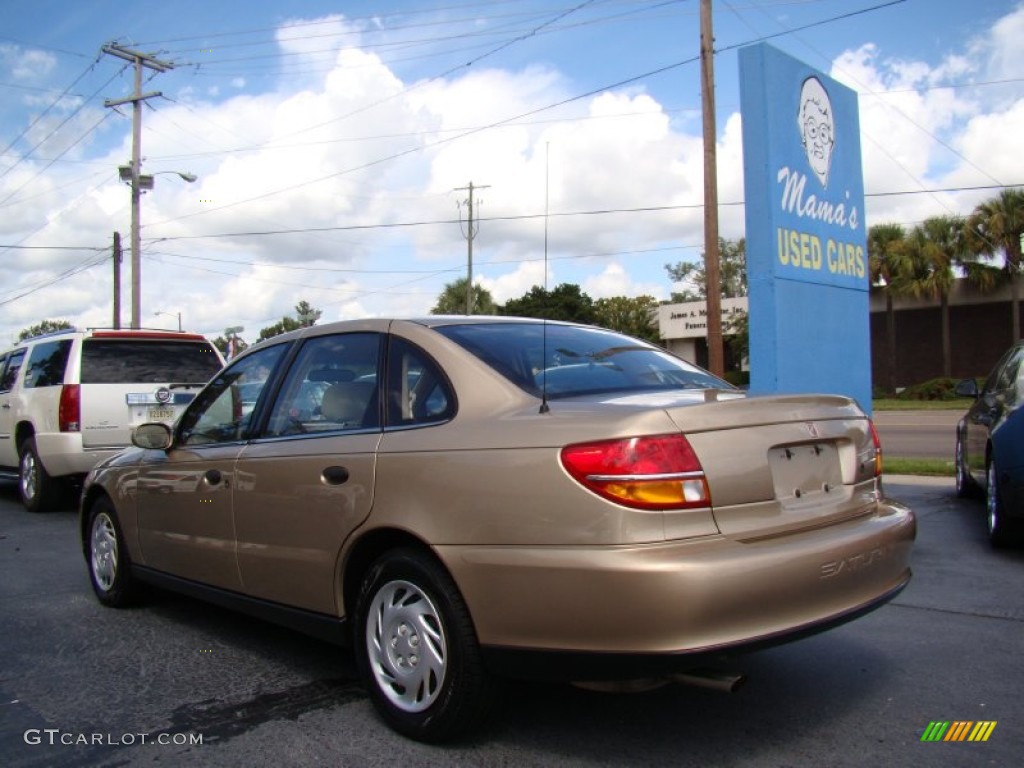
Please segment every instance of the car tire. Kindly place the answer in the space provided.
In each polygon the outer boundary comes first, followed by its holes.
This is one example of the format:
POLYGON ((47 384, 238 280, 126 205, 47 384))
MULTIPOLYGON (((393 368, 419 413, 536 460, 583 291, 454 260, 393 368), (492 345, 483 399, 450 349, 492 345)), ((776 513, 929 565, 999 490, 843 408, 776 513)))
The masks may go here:
POLYGON ((117 608, 127 607, 135 603, 139 595, 139 587, 131 573, 131 565, 125 546, 121 527, 112 503, 105 497, 101 497, 92 504, 89 511, 85 545, 91 584, 96 597, 104 605, 117 608))
POLYGON ((356 610, 355 649, 357 666, 375 708, 387 724, 400 733, 415 740, 436 744, 465 736, 480 728, 492 712, 497 699, 497 683, 485 670, 470 614, 452 578, 435 559, 415 549, 399 549, 383 555, 370 567, 362 581, 356 610))
POLYGON ((22 441, 19 452, 19 493, 24 506, 29 511, 35 513, 50 511, 56 507, 61 495, 62 488, 59 483, 48 474, 39 457, 34 437, 29 437, 22 441))
POLYGON ((997 469, 994 457, 989 459, 987 466, 986 504, 987 527, 991 544, 999 548, 1013 546, 1019 543, 1020 537, 1019 527, 1006 517, 1004 505, 1002 501, 997 480, 997 469))
POLYGON ((967 498, 976 496, 977 492, 972 479, 965 464, 964 449, 964 436, 961 430, 958 429, 956 437, 955 452, 955 485, 956 495, 961 498, 967 498))

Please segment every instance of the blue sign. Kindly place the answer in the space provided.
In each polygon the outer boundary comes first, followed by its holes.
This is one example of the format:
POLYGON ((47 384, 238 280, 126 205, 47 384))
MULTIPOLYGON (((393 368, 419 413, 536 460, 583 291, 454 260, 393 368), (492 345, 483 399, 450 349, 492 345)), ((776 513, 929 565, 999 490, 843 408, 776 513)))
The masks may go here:
POLYGON ((871 413, 871 369, 869 311, 869 272, 865 224, 857 93, 823 74, 763 43, 739 50, 745 178, 746 251, 750 308, 751 393, 820 392, 850 395, 871 413))

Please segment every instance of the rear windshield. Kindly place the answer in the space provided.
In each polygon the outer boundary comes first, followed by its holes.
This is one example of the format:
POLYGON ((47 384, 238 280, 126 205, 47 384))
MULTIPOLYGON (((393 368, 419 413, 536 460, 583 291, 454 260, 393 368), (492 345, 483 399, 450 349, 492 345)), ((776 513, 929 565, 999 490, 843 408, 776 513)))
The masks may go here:
POLYGON ((549 398, 612 392, 629 392, 705 388, 732 389, 731 385, 707 372, 652 345, 614 332, 595 328, 547 324, 496 323, 444 326, 434 329, 463 347, 530 394, 540 396, 545 389, 549 398))
POLYGON ((99 339, 91 338, 83 341, 81 384, 109 384, 132 383, 161 384, 204 384, 220 370, 221 363, 212 346, 205 342, 166 340, 99 339))

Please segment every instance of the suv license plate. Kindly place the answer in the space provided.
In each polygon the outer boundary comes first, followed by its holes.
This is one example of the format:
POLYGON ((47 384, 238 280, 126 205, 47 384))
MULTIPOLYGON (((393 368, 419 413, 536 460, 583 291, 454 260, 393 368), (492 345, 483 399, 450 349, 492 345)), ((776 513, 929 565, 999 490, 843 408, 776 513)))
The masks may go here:
POLYGON ((175 410, 171 408, 152 407, 148 409, 147 416, 148 421, 153 422, 164 422, 173 421, 175 417, 175 410))

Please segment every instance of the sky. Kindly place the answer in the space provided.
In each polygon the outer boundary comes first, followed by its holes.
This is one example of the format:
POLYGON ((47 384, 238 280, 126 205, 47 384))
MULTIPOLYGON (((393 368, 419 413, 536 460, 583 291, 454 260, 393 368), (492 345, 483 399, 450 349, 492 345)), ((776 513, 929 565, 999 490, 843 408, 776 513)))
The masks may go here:
MULTIPOLYGON (((539 285, 578 284, 591 298, 649 295, 667 301, 674 287, 664 265, 699 260, 703 249, 703 171, 698 0, 460 0, 228 1, 0 0, 0 344, 44 319, 65 320, 79 327, 110 327, 113 321, 113 232, 120 232, 124 250, 121 323, 130 322, 130 190, 117 173, 132 157, 132 105, 104 106, 129 97, 135 87, 132 66, 102 50, 110 42, 174 66, 144 73, 141 118, 142 173, 154 175, 155 187, 141 198, 141 324, 146 328, 184 328, 216 337, 239 325, 249 342, 304 300, 322 312, 321 322, 375 316, 426 315, 446 285, 467 275, 469 186, 473 185, 473 277, 501 304, 539 285)), ((1024 184, 1024 56, 1024 1, 1012 0, 713 0, 720 234, 732 240, 743 236, 743 169, 737 50, 763 40, 858 91, 867 225, 893 221, 909 228, 934 215, 965 214, 1006 186, 1024 184)))

